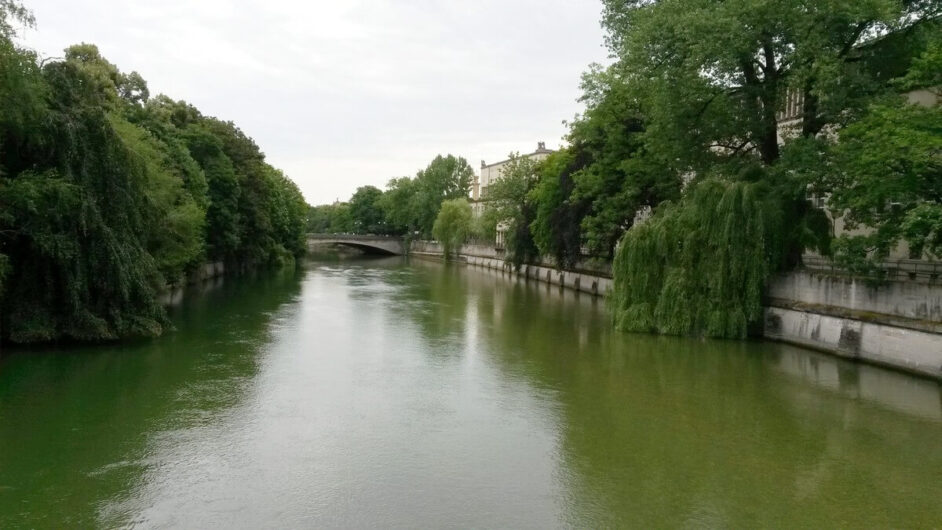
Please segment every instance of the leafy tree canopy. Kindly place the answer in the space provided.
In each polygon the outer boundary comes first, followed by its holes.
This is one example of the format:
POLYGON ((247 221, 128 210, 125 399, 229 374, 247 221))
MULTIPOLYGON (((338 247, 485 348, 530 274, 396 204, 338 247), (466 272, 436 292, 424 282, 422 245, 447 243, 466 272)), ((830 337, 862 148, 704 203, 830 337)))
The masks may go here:
MULTIPOLYGON (((926 30, 939 13, 939 2, 920 2, 832 0, 810 4, 785 0, 681 1, 606 0, 603 21, 617 63, 603 75, 596 74, 601 89, 588 87, 589 109, 618 93, 636 108, 639 121, 635 137, 640 146, 630 159, 629 182, 652 182, 664 191, 657 199, 667 198, 679 179, 692 181, 682 198, 658 207, 649 221, 628 231, 616 255, 616 317, 623 328, 738 337, 757 321, 761 289, 767 272, 796 265, 807 245, 827 251, 826 219, 806 201, 807 189, 824 187, 812 168, 823 166, 827 133, 858 121, 872 103, 893 92, 891 79, 905 72, 926 42, 926 30), (779 137, 779 115, 791 95, 800 96, 795 130, 779 137), (733 242, 732 238, 756 237, 757 246, 733 242), (744 290, 726 288, 742 280, 744 290), (681 302, 697 309, 674 307, 681 302)), ((632 212, 629 205, 612 209, 632 212)), ((601 223, 610 227, 615 217, 601 223)))
POLYGON ((490 184, 488 190, 488 200, 485 207, 485 215, 507 231, 506 242, 507 260, 516 267, 539 259, 539 252, 530 231, 530 226, 535 219, 535 208, 529 196, 538 182, 541 163, 531 157, 521 156, 517 153, 511 153, 508 160, 501 169, 501 177, 490 184))
POLYGON ((447 200, 467 197, 469 193, 474 174, 473 170, 464 158, 450 155, 445 156, 437 155, 425 169, 419 171, 415 178, 415 194, 411 200, 412 218, 415 228, 424 235, 431 235, 432 226, 443 201, 447 200))
POLYGON ((151 99, 144 79, 137 73, 124 74, 102 56, 94 45, 82 44, 67 48, 64 59, 39 64, 34 54, 20 49, 11 41, 13 22, 32 23, 30 15, 16 2, 0 0, 0 295, 0 341, 32 342, 62 339, 97 340, 161 333, 168 324, 157 295, 169 284, 179 283, 206 259, 223 259, 237 268, 290 260, 304 252, 304 223, 308 208, 295 185, 267 163, 255 144, 231 123, 206 118, 191 106, 161 96, 151 99))
POLYGON ((374 186, 362 186, 356 190, 349 202, 351 216, 353 220, 354 231, 358 233, 371 234, 383 234, 387 232, 384 212, 380 204, 383 192, 374 186))
POLYGON ((433 230, 433 235, 442 245, 446 259, 458 251, 470 235, 472 227, 472 212, 471 207, 467 200, 462 198, 444 201, 434 223, 433 230))
POLYGON ((897 102, 872 106, 865 117, 841 131, 839 141, 834 145, 831 160, 820 177, 830 191, 829 205, 837 215, 842 215, 848 229, 865 228, 864 234, 849 232, 836 241, 837 258, 852 270, 870 272, 875 262, 883 261, 900 240, 908 242, 912 257, 942 258, 942 106, 927 107, 897 102))

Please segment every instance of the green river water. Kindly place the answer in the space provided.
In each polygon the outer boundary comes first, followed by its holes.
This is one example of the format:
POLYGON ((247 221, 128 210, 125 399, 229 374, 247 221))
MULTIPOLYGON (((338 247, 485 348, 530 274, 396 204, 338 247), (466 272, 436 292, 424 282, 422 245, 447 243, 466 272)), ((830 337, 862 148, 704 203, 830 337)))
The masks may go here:
POLYGON ((177 330, 159 339, 106 346, 5 353, 0 363, 0 528, 168 527, 181 528, 364 528, 855 527, 942 527, 942 388, 940 384, 775 343, 708 341, 617 333, 611 329, 604 301, 480 269, 387 259, 311 261, 301 271, 232 280, 185 299, 172 313, 177 330))

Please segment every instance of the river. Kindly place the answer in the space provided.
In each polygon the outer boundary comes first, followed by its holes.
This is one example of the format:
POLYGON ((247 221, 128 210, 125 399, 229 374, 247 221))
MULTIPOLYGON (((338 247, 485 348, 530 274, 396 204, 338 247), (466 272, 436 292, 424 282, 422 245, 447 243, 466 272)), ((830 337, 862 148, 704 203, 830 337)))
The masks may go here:
POLYGON ((942 523, 942 388, 940 384, 775 343, 712 341, 625 334, 611 330, 604 301, 485 270, 397 259, 312 261, 300 271, 232 280, 185 299, 171 314, 177 330, 161 338, 117 345, 19 352, 0 360, 0 527, 362 528, 741 527, 939 527, 942 523))

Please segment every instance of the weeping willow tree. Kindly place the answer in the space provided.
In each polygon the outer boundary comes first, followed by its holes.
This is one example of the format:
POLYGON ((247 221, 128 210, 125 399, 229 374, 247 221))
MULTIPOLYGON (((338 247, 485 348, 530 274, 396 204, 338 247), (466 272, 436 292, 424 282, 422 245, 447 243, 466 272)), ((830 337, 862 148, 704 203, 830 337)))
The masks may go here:
POLYGON ((228 271, 246 264, 261 266, 285 262, 304 251, 303 223, 307 207, 296 185, 268 164, 255 143, 230 123, 203 117, 194 107, 162 97, 149 104, 146 83, 137 73, 123 74, 89 43, 68 47, 64 59, 40 62, 35 54, 13 43, 13 24, 30 24, 32 15, 14 0, 0 0, 0 343, 31 343, 64 340, 107 340, 160 334, 170 325, 158 295, 169 285, 181 284, 206 260, 226 259, 228 271))
POLYGON ((744 338, 762 318, 762 296, 769 273, 785 266, 794 253, 791 249, 799 232, 792 225, 796 211, 789 195, 765 181, 732 181, 710 178, 696 184, 677 202, 664 204, 652 218, 628 231, 619 245, 614 263, 613 313, 616 325, 623 330, 671 334, 731 338, 744 338))

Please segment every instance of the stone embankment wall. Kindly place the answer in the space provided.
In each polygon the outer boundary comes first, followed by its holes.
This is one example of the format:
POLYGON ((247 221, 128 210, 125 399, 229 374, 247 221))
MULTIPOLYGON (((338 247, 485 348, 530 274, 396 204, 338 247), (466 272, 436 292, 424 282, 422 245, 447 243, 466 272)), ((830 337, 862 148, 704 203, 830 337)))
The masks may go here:
MULTIPOLYGON (((558 270, 550 264, 541 263, 521 266, 517 274, 521 276, 582 292, 600 296, 609 292, 613 286, 609 267, 607 276, 605 266, 590 263, 578 264, 575 270, 558 270)), ((463 245, 456 260, 470 265, 499 270, 511 270, 510 266, 505 263, 502 252, 493 247, 482 245, 463 245)), ((411 243, 410 255, 438 259, 443 258, 443 250, 440 243, 421 241, 411 243)))
POLYGON ((220 277, 225 274, 225 264, 222 262, 212 262, 204 264, 190 274, 184 283, 174 286, 168 285, 160 297, 161 303, 165 306, 170 306, 179 304, 182 300, 187 287, 195 285, 200 285, 206 282, 220 277))
POLYGON ((942 380, 942 284, 913 281, 894 281, 877 284, 844 276, 804 271, 797 271, 774 278, 769 284, 764 333, 766 337, 822 350, 842 356, 901 369, 942 380))
MULTIPOLYGON (((843 357, 890 367, 942 380, 942 284, 913 281, 894 281, 877 284, 845 276, 807 271, 797 271, 772 278, 768 287, 765 314, 764 337, 811 348, 843 357)), ((548 264, 522 266, 518 275, 596 295, 604 295, 612 289, 611 270, 595 264, 595 271, 587 267, 572 271, 560 271, 548 264)), ((480 245, 465 245, 456 260, 471 265, 500 270, 509 270, 503 259, 503 254, 492 247, 480 245)), ((440 245, 433 242, 413 242, 410 253, 415 256, 442 259, 443 253, 440 245)))

